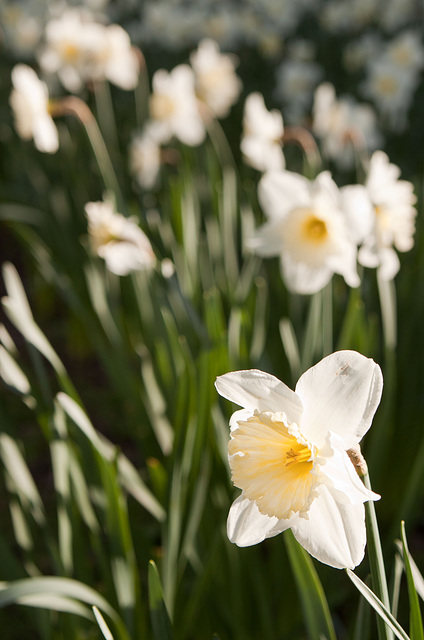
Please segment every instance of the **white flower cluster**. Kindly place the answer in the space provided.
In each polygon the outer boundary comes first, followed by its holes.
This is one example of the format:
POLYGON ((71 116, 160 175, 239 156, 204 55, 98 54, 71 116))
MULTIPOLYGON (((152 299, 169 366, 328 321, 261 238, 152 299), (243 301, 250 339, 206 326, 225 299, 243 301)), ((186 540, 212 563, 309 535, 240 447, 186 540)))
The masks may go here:
POLYGON ((117 24, 105 25, 95 19, 89 10, 78 7, 65 9, 59 17, 51 19, 46 25, 45 34, 45 43, 39 55, 39 61, 42 71, 47 74, 57 74, 64 87, 72 92, 78 92, 89 82, 103 80, 107 80, 125 90, 134 89, 138 82, 140 63, 139 56, 132 46, 128 33, 117 24))
POLYGON ((151 188, 155 183, 160 166, 160 147, 175 138, 187 145, 194 146, 201 144, 205 137, 207 122, 214 118, 221 118, 227 116, 232 105, 237 101, 242 87, 240 79, 235 72, 236 60, 234 56, 221 53, 217 43, 210 39, 204 39, 190 56, 190 64, 180 64, 169 72, 163 69, 157 70, 152 79, 152 91, 149 104, 149 118, 142 131, 134 136, 130 150, 131 171, 143 188, 151 188))
POLYGON ((396 251, 407 251, 412 248, 416 213, 415 204, 416 200, 412 183, 399 179, 400 169, 389 162, 387 155, 381 151, 376 151, 372 156, 365 185, 349 185, 339 189, 328 171, 324 171, 311 181, 299 174, 286 170, 266 172, 260 180, 258 190, 260 203, 268 221, 248 239, 248 246, 259 255, 265 257, 280 256, 282 275, 288 289, 295 293, 310 294, 319 291, 329 282, 334 273, 341 274, 349 286, 355 287, 360 284, 357 268, 357 261, 364 266, 378 268, 382 278, 389 280, 395 277, 400 265, 396 251))
MULTIPOLYGON (((349 185, 339 188, 328 171, 323 171, 313 181, 295 172, 286 170, 282 146, 285 130, 281 113, 277 110, 267 111, 262 94, 254 93, 248 96, 245 103, 241 149, 245 162, 263 173, 258 186, 259 202, 268 220, 247 241, 248 248, 262 257, 280 256, 283 278, 289 290, 302 294, 310 294, 321 290, 330 280, 334 273, 341 274, 349 286, 356 287, 360 284, 357 268, 357 262, 366 267, 378 268, 382 279, 392 280, 399 269, 400 263, 395 249, 402 252, 412 249, 416 212, 415 206, 416 200, 412 183, 400 179, 400 168, 391 163, 384 152, 377 150, 371 156, 364 185, 349 185)), ((313 131, 322 141, 324 155, 335 161, 338 167, 351 168, 357 151, 368 151, 377 147, 379 139, 374 112, 366 105, 357 104, 346 99, 336 100, 334 87, 328 83, 321 84, 315 93, 313 131)))

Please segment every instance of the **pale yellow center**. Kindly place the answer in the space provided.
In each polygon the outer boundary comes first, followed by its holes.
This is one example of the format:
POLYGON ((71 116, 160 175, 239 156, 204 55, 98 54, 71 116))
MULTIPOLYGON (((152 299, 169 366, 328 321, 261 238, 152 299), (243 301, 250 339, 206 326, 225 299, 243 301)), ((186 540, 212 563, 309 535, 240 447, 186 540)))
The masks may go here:
POLYGON ((62 46, 61 51, 63 59, 67 62, 72 64, 76 62, 80 56, 80 48, 74 44, 69 42, 65 42, 62 46))
POLYGON ((302 223, 302 233, 305 240, 310 242, 319 244, 326 240, 328 235, 327 227, 325 221, 319 218, 313 213, 312 213, 304 219, 302 223))
POLYGON ((169 96, 161 94, 153 94, 150 99, 150 111, 153 118, 157 120, 166 120, 171 117, 175 110, 175 103, 169 96))
POLYGON ((397 84, 395 80, 392 76, 382 76, 378 79, 377 84, 378 90, 381 94, 386 95, 395 95, 397 88, 397 84))
POLYGON ((317 482, 317 476, 311 473, 314 467, 315 449, 301 434, 297 424, 288 424, 285 415, 281 413, 262 412, 256 413, 245 421, 239 421, 237 429, 232 432, 232 438, 229 443, 230 465, 234 484, 244 491, 245 496, 256 503, 261 513, 281 519, 290 517, 293 513, 305 513, 309 508, 314 496, 314 487, 317 482))
POLYGON ((96 250, 105 245, 109 243, 114 241, 119 240, 119 237, 113 233, 109 225, 107 224, 101 224, 91 229, 91 240, 93 248, 96 250))

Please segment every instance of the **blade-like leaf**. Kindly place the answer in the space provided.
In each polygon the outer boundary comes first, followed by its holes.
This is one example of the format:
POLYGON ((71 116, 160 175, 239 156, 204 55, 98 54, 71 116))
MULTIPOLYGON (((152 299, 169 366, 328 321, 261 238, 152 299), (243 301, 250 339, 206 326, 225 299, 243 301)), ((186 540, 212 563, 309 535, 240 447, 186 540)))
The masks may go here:
POLYGON ((289 558, 301 599, 306 623, 311 640, 322 640, 325 638, 329 640, 336 640, 336 636, 332 622, 328 604, 321 583, 313 565, 312 559, 295 539, 290 529, 284 533, 286 546, 289 558))
POLYGON ((412 571, 406 536, 404 520, 401 523, 401 537, 403 549, 403 558, 408 589, 410 613, 410 634, 411 640, 424 640, 424 634, 423 625, 419 601, 412 571))
POLYGON ((162 587, 158 571, 155 564, 152 560, 149 562, 148 573, 149 603, 151 621, 153 630, 154 640, 172 640, 173 636, 172 627, 163 597, 162 587))
POLYGON ((102 615, 99 610, 96 606, 93 606, 92 609, 97 622, 100 629, 105 639, 106 640, 114 640, 113 636, 102 615))
POLYGON ((391 613, 364 582, 353 572, 349 569, 346 569, 347 574, 360 593, 364 597, 395 635, 401 640, 411 640, 405 631, 391 613))

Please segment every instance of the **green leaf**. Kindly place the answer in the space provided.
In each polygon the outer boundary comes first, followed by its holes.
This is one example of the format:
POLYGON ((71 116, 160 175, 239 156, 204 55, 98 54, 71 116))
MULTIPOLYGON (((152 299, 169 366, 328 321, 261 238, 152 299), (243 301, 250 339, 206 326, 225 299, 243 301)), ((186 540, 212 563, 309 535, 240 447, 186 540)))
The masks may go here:
POLYGON ((423 625, 419 601, 411 565, 405 530, 405 524, 403 520, 401 523, 401 536, 403 551, 403 559, 408 589, 410 612, 410 634, 411 640, 424 640, 424 634, 423 625))
POLYGON ((100 629, 105 639, 106 640, 114 640, 113 636, 102 615, 99 610, 96 606, 93 606, 92 609, 97 622, 100 629))
POLYGON ((328 604, 320 581, 315 569, 311 558, 294 537, 290 529, 284 532, 286 546, 289 558, 301 599, 306 623, 311 640, 336 640, 336 636, 332 622, 328 604))
POLYGON ((360 593, 364 597, 395 635, 401 640, 411 640, 407 634, 392 614, 371 590, 354 572, 349 569, 346 569, 347 574, 360 593))
POLYGON ((56 398, 58 402, 77 427, 81 430, 101 456, 107 460, 112 462, 116 457, 120 481, 125 489, 147 510, 159 521, 165 520, 165 513, 163 508, 142 480, 139 474, 128 458, 123 454, 118 452, 112 443, 105 438, 100 436, 91 423, 88 417, 80 405, 74 401, 71 397, 60 391, 56 398))
POLYGON ((150 560, 148 570, 149 605, 153 632, 154 640, 172 640, 173 636, 172 628, 170 620, 163 597, 161 582, 157 568, 153 560, 150 560))

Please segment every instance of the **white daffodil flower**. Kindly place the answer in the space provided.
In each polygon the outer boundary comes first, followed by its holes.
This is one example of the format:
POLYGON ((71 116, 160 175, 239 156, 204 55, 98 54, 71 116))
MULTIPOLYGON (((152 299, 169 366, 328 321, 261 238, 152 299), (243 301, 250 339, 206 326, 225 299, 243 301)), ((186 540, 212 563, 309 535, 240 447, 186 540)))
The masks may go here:
POLYGON ((341 274, 349 286, 354 287, 359 286, 360 281, 356 269, 356 260, 357 248, 349 233, 342 207, 340 191, 332 179, 329 172, 322 172, 314 181, 310 181, 302 175, 287 171, 267 172, 260 180, 258 190, 259 200, 268 220, 247 242, 247 246, 259 255, 265 257, 280 256, 283 278, 289 290, 296 293, 309 294, 319 291, 329 282, 335 272, 341 274))
POLYGON ((202 142, 205 136, 205 128, 200 114, 198 100, 195 94, 195 83, 193 70, 187 65, 182 64, 175 67, 171 72, 161 69, 155 72, 152 79, 152 93, 149 106, 152 125, 151 129, 154 136, 159 143, 168 143, 174 136, 186 145, 197 146, 202 142))
POLYGON ((42 152, 53 153, 58 150, 59 142, 57 129, 49 112, 49 97, 47 85, 39 79, 34 70, 25 64, 18 64, 13 68, 11 76, 13 88, 9 100, 13 112, 16 129, 20 137, 26 140, 33 138, 36 148, 42 152))
POLYGON ((45 73, 57 73, 62 85, 72 92, 80 92, 87 82, 108 80, 120 88, 127 90, 134 89, 138 82, 140 62, 137 55, 131 44, 129 34, 120 26, 115 24, 105 25, 97 21, 88 10, 82 7, 71 7, 65 9, 60 16, 49 21, 46 26, 45 36, 46 44, 40 55, 40 64, 45 73))
POLYGON ((377 130, 377 117, 373 108, 367 104, 358 104, 349 96, 337 99, 335 89, 331 83, 326 82, 319 85, 314 95, 312 131, 321 139, 324 155, 335 162, 344 169, 349 169, 353 167, 355 162, 355 149, 375 150, 379 145, 382 139, 377 130))
POLYGON ((400 172, 399 167, 391 163, 387 155, 381 151, 376 151, 371 158, 365 186, 359 185, 346 186, 341 189, 344 208, 357 242, 361 245, 358 254, 358 261, 364 266, 373 268, 377 267, 383 279, 392 280, 400 268, 399 259, 395 250, 405 252, 410 250, 414 245, 415 218, 417 213, 415 205, 417 198, 413 191, 413 184, 405 180, 399 180, 400 172), (358 231, 357 221, 362 231, 358 231))
POLYGON ((227 525, 228 539, 242 547, 257 544, 290 528, 296 539, 314 558, 335 568, 355 568, 363 559, 366 540, 364 502, 381 497, 364 487, 347 452, 356 447, 369 428, 381 397, 383 381, 380 368, 375 362, 353 351, 340 351, 330 355, 302 375, 293 391, 275 377, 259 370, 251 370, 232 372, 218 377, 215 384, 220 395, 244 408, 235 412, 230 419, 231 437, 229 444, 229 460, 233 483, 243 491, 230 508, 227 525))
POLYGON ((109 201, 102 201, 98 202, 89 202, 84 206, 88 221, 88 231, 91 248, 97 255, 105 260, 107 268, 113 273, 120 276, 126 275, 131 272, 140 270, 151 269, 155 263, 155 257, 150 242, 138 225, 135 217, 127 218, 120 214, 115 212, 113 203, 109 201))
POLYGON ((231 107, 237 100, 242 88, 241 80, 235 73, 236 56, 221 53, 218 45, 213 39, 205 38, 200 42, 197 50, 191 54, 190 60, 195 76, 195 86, 197 96, 209 109, 215 117, 222 118, 227 116, 231 107))
POLYGON ((284 130, 282 114, 277 110, 268 111, 265 105, 263 96, 258 92, 253 92, 247 98, 244 105, 243 128, 243 134, 241 142, 241 150, 246 163, 260 171, 264 172, 268 170, 283 170, 285 166, 285 160, 282 148, 282 141, 284 130))

